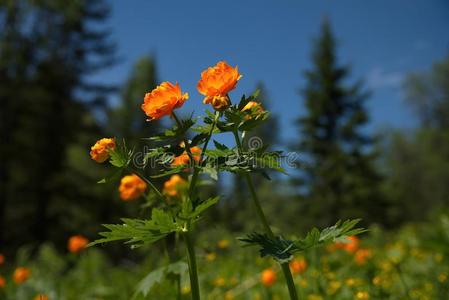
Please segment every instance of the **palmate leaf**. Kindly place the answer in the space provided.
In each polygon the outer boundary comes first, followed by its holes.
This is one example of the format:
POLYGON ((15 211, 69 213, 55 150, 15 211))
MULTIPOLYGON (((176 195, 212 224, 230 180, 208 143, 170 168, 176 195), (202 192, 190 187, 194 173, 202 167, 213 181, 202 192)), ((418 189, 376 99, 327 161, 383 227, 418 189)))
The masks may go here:
POLYGON ((291 260, 294 253, 303 251, 332 242, 343 241, 349 236, 357 235, 366 231, 364 228, 354 228, 360 222, 360 218, 353 220, 348 220, 344 222, 339 221, 333 226, 326 228, 321 231, 314 227, 303 239, 287 240, 280 236, 271 237, 266 234, 256 233, 252 233, 243 238, 239 238, 246 246, 259 246, 261 256, 270 256, 282 263, 291 260))
POLYGON ((188 272, 188 265, 183 261, 177 261, 177 262, 164 266, 153 271, 146 275, 139 283, 134 294, 132 299, 136 299, 141 293, 145 298, 151 290, 156 284, 161 283, 164 278, 171 274, 178 275, 182 275, 188 272))
POLYGON ((164 211, 156 208, 152 210, 152 217, 150 220, 130 219, 122 219, 123 224, 107 224, 103 226, 110 230, 99 234, 104 237, 89 244, 88 246, 92 246, 98 244, 121 240, 127 240, 126 243, 131 245, 132 249, 133 248, 146 244, 152 243, 164 237, 171 232, 176 232, 181 230, 181 226, 175 221, 171 215, 164 211))
POLYGON ((270 237, 264 233, 263 234, 254 232, 250 234, 243 238, 237 238, 241 241, 248 246, 258 245, 260 248, 259 250, 261 257, 270 256, 282 263, 288 261, 292 259, 292 255, 295 245, 293 241, 284 239, 284 238, 279 236, 275 237, 270 237))
POLYGON ((124 141, 122 143, 117 145, 115 149, 111 150, 108 152, 110 157, 109 161, 112 165, 116 167, 121 168, 128 166, 131 161, 132 156, 133 154, 133 150, 128 150, 124 141))

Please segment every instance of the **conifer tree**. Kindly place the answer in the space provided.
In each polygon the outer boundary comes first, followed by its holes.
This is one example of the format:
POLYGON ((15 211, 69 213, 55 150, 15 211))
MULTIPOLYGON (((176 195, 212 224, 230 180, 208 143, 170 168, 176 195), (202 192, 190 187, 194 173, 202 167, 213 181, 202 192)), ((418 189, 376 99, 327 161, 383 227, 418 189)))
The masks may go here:
POLYGON ((344 82, 349 74, 349 69, 338 64, 336 54, 336 42, 329 23, 326 19, 322 25, 320 36, 315 42, 312 56, 313 68, 305 72, 306 84, 303 94, 306 114, 298 119, 298 124, 301 137, 300 142, 297 148, 303 157, 302 166, 304 171, 300 177, 305 191, 304 199, 305 215, 311 217, 321 225, 327 225, 335 220, 353 217, 362 217, 366 221, 382 220, 383 207, 379 193, 378 186, 381 178, 375 168, 376 154, 371 150, 374 140, 363 131, 363 126, 369 121, 364 105, 368 95, 363 91, 360 83, 349 85, 344 82))

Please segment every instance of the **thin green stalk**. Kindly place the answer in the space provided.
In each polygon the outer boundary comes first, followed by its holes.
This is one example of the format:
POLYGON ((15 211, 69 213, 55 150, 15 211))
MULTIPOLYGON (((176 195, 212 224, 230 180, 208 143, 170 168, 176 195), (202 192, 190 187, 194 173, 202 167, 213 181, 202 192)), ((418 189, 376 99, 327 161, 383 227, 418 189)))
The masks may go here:
MULTIPOLYGON (((274 237, 274 234, 270 227, 262 208, 252 181, 251 175, 245 172, 244 177, 250 190, 253 202, 260 220, 266 232, 270 237, 274 237)), ((296 289, 290 269, 288 263, 282 263, 281 266, 286 282, 291 300, 299 300, 296 289)), ((237 146, 238 153, 241 154, 243 150, 241 142, 237 130, 233 131, 234 136, 237 146)))
POLYGON ((185 240, 186 248, 188 253, 188 257, 189 273, 191 289, 192 297, 193 300, 200 300, 199 282, 198 277, 196 259, 194 244, 192 240, 191 233, 187 232, 183 234, 185 240))

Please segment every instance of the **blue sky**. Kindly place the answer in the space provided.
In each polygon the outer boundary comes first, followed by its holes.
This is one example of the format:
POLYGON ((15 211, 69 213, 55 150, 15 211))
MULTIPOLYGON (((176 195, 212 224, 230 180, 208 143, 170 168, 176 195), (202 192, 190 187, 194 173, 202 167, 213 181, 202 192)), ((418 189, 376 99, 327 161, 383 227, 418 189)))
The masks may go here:
POLYGON ((432 63, 444 57, 449 51, 449 0, 388 0, 366 1, 355 0, 323 1, 281 1, 246 0, 236 1, 201 1, 111 0, 112 14, 108 24, 113 33, 112 37, 118 46, 118 54, 122 59, 120 64, 97 75, 96 78, 104 82, 120 84, 126 79, 134 62, 142 55, 156 54, 160 81, 178 81, 191 97, 182 109, 186 113, 193 110, 200 114, 202 110, 201 97, 195 89, 201 70, 221 60, 225 60, 232 65, 237 65, 244 76, 239 83, 238 87, 231 95, 238 97, 243 93, 250 93, 258 81, 262 81, 267 88, 271 102, 272 111, 281 117, 282 139, 288 143, 297 137, 292 121, 305 111, 298 91, 304 84, 302 72, 310 67, 311 40, 317 35, 323 16, 328 16, 339 42, 338 51, 340 62, 352 65, 352 80, 363 78, 372 95, 367 104, 372 121, 368 128, 375 130, 387 127, 408 128, 413 127, 415 121, 408 108, 404 105, 401 84, 402 79, 408 71, 428 69, 432 63))

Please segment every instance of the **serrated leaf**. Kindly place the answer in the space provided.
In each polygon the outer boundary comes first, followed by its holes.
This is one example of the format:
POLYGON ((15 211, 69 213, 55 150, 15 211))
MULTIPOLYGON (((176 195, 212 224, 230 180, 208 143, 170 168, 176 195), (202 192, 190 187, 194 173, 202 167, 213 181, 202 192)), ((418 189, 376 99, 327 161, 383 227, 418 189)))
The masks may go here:
POLYGON ((362 228, 353 228, 360 222, 360 218, 355 220, 348 220, 344 222, 339 221, 333 226, 326 228, 321 231, 314 227, 303 239, 291 240, 286 240, 281 236, 271 237, 266 234, 254 233, 250 234, 243 238, 238 239, 250 246, 256 245, 260 247, 259 251, 262 257, 267 255, 272 257, 282 263, 288 261, 293 257, 293 253, 300 252, 305 250, 323 245, 330 242, 334 242, 345 239, 349 236, 356 235, 365 232, 366 230, 362 228))
POLYGON ((186 273, 188 269, 188 265, 183 261, 179 261, 166 266, 162 267, 155 270, 146 275, 139 283, 136 288, 135 292, 132 299, 134 299, 141 294, 145 297, 148 295, 151 290, 156 284, 160 284, 167 275, 171 274, 182 275, 186 273))
POLYGON ((154 208, 152 212, 152 220, 128 219, 122 219, 123 224, 107 224, 102 225, 110 231, 100 232, 100 234, 103 238, 98 239, 88 245, 88 246, 115 241, 126 240, 125 244, 130 244, 135 247, 155 242, 172 232, 176 232, 181 230, 181 226, 179 226, 170 214, 162 210, 154 208))

